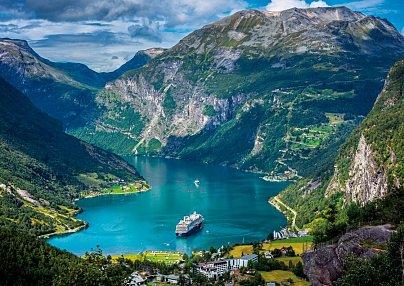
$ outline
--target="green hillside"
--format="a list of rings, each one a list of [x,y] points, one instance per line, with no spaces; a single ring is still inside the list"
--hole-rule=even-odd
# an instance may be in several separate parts
[[[0,225],[11,225],[38,234],[70,231],[78,227],[83,227],[85,223],[71,217],[78,210],[73,201],[84,194],[113,187],[118,179],[125,180],[126,184],[131,184],[140,190],[147,189],[147,185],[135,169],[119,157],[77,139],[64,133],[60,123],[34,107],[30,101],[7,82],[0,78],[0,146],[1,150],[0,157]]]
[[[307,177],[290,186],[277,197],[297,211],[297,225],[301,227],[305,225],[311,227],[320,232],[333,231],[337,232],[343,230],[348,224],[365,223],[398,223],[404,219],[404,215],[402,207],[404,203],[404,155],[403,151],[404,143],[404,97],[403,93],[404,81],[404,59],[396,63],[391,69],[382,92],[379,96],[371,112],[353,132],[341,147],[338,156],[334,162],[334,168],[318,168],[317,173]],[[360,155],[360,141],[365,142],[369,152],[365,153],[367,158],[362,164],[362,168],[354,168],[363,159]]]

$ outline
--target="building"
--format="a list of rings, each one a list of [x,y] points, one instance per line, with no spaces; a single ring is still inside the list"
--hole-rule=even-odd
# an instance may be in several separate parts
[[[247,267],[249,262],[251,261],[252,262],[258,262],[258,255],[256,254],[248,254],[250,255],[245,255],[239,258],[240,262],[240,267]]]
[[[157,281],[163,282],[167,282],[169,284],[178,284],[180,279],[180,276],[172,274],[168,275],[165,275],[158,273],[156,276]]]
[[[264,253],[264,257],[267,259],[272,259],[273,257],[272,253],[269,251],[268,251]]]
[[[199,263],[197,266],[197,271],[209,278],[215,278],[215,279],[223,274],[228,271],[229,271],[228,262],[227,260],[220,260],[211,262],[203,263]]]
[[[239,269],[242,267],[247,267],[250,261],[254,262],[258,262],[258,255],[254,254],[246,255],[239,258],[227,259],[204,263],[199,263],[197,266],[197,271],[209,278],[213,278],[215,279],[220,276],[229,271]]]
[[[131,285],[136,286],[145,285],[145,281],[137,272],[133,272],[129,278],[129,282],[125,285]]]

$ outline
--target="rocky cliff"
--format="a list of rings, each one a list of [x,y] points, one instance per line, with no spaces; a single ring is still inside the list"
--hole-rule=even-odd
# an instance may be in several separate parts
[[[175,46],[156,57],[145,66],[109,83],[97,96],[96,100],[102,115],[83,128],[69,128],[69,132],[83,139],[122,154],[138,153],[167,155],[268,173],[270,179],[287,179],[309,174],[316,166],[329,164],[329,157],[335,156],[337,148],[344,138],[370,109],[382,87],[380,80],[386,76],[389,65],[404,55],[404,38],[387,21],[339,7],[335,8],[294,9],[273,13],[261,11],[241,11],[194,32],[183,39]]]
[[[304,273],[306,274],[313,286],[332,286],[335,281],[341,276],[343,267],[344,259],[348,256],[352,256],[360,258],[368,258],[385,250],[379,248],[381,247],[389,242],[392,231],[390,225],[384,225],[380,226],[374,226],[364,227],[347,233],[340,238],[336,244],[310,251],[303,254],[304,266]]]

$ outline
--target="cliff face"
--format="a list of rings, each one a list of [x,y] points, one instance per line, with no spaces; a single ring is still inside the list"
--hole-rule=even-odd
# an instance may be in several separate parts
[[[206,162],[233,166],[252,171],[265,171],[273,178],[295,178],[299,175],[306,175],[318,164],[327,164],[328,159],[320,154],[335,154],[337,147],[346,135],[370,109],[382,87],[381,80],[394,60],[404,56],[404,38],[385,20],[340,8],[292,9],[277,13],[257,11],[241,11],[196,31],[181,40],[177,45],[157,56],[146,65],[106,85],[96,98],[101,115],[83,128],[69,129],[71,133],[87,141],[124,155],[136,153],[167,155]]]
[[[382,198],[386,194],[388,190],[386,171],[383,166],[380,166],[376,161],[370,144],[366,143],[366,139],[362,134],[359,140],[355,155],[349,168],[349,177],[343,185],[339,184],[338,180],[334,178],[332,183],[327,187],[326,196],[327,196],[336,191],[341,191],[345,193],[345,202],[356,202],[363,206],[368,202],[372,201],[378,198]],[[339,170],[336,170],[335,174],[339,174]]]

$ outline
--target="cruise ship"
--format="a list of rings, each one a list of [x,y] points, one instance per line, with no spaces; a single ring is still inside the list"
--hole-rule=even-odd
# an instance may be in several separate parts
[[[194,213],[188,216],[183,216],[185,217],[181,220],[180,220],[176,227],[176,236],[181,237],[188,236],[202,229],[203,227],[203,223],[204,219],[202,215],[201,214],[197,214],[196,211]]]

